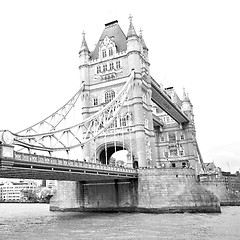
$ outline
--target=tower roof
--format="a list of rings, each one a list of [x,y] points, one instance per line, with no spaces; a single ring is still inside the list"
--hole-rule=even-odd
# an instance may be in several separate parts
[[[129,16],[130,22],[129,29],[128,30],[127,37],[136,36],[137,36],[135,29],[132,22],[132,16],[131,15]]]
[[[142,35],[142,31],[140,28],[140,32],[139,36],[143,49],[148,50],[148,49]]]
[[[114,42],[116,46],[117,52],[121,52],[127,50],[126,37],[124,33],[120,27],[117,20],[116,20],[105,24],[105,28],[102,33],[98,42],[94,50],[94,51],[91,52],[90,57],[92,59],[97,59],[99,56],[99,48],[101,41],[103,41],[106,36],[110,38]]]
[[[85,37],[85,33],[84,30],[82,34],[83,36],[81,47],[79,53],[79,55],[82,51],[86,51],[89,52],[89,50]]]

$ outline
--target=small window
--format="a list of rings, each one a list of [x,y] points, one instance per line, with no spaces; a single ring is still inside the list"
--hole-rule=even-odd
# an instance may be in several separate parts
[[[105,48],[103,51],[102,49],[102,57],[105,58],[107,56]]]
[[[107,64],[103,65],[103,72],[106,72],[107,70],[107,65],[105,65]]]
[[[97,66],[97,74],[101,72],[101,66]]]
[[[188,167],[187,166],[186,162],[182,162],[182,167],[184,168]]]
[[[96,106],[98,105],[98,98],[94,98],[93,101],[93,105]]]
[[[119,69],[121,68],[120,61],[117,61],[116,64],[116,68]]]
[[[114,66],[114,64],[112,63],[110,63],[110,70],[113,70]]]
[[[181,134],[180,136],[180,140],[184,140],[185,138],[184,134]]]
[[[176,163],[172,163],[172,167],[175,168],[176,167]]]
[[[125,127],[127,125],[126,122],[126,118],[125,117],[121,117],[120,120],[120,125],[121,127]]]
[[[109,48],[109,56],[112,56],[113,54],[113,49],[111,48]]]
[[[109,103],[110,102],[114,99],[115,95],[115,92],[112,90],[108,91],[105,93],[105,103]]]
[[[164,136],[161,136],[160,139],[161,142],[164,142],[165,140]]]

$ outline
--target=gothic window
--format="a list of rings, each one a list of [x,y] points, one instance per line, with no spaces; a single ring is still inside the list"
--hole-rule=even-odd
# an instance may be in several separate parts
[[[110,63],[110,70],[113,70],[114,66],[114,64],[112,63]]]
[[[104,59],[107,55],[105,48],[103,51],[102,49],[102,56]]]
[[[103,65],[103,72],[106,72],[107,70],[107,65],[105,65],[107,64]]]
[[[113,54],[113,49],[111,48],[109,48],[109,56],[112,56]]]
[[[97,66],[97,74],[101,72],[101,66]]]
[[[121,127],[125,127],[127,125],[126,122],[126,118],[125,117],[121,117],[120,120],[120,125]]]
[[[94,98],[93,101],[93,105],[96,106],[98,105],[98,98]]]
[[[117,61],[116,64],[116,68],[119,69],[121,68],[120,61]]]
[[[105,93],[105,103],[109,103],[110,102],[114,99],[115,95],[115,92],[112,90],[108,91]]]

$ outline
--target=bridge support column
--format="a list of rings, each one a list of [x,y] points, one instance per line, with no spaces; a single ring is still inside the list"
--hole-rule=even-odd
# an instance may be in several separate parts
[[[84,207],[84,197],[83,182],[63,181],[58,181],[57,193],[50,199],[50,210],[53,211],[81,211]]]

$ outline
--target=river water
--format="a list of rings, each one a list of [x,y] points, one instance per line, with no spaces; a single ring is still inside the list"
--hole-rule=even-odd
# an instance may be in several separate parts
[[[188,239],[215,240],[240,240],[240,207],[222,207],[222,214],[167,214],[117,213],[108,214],[100,213],[78,213],[50,212],[48,204],[0,204],[0,240],[63,240],[96,239],[119,239],[123,240],[128,239],[179,239],[184,240]]]

